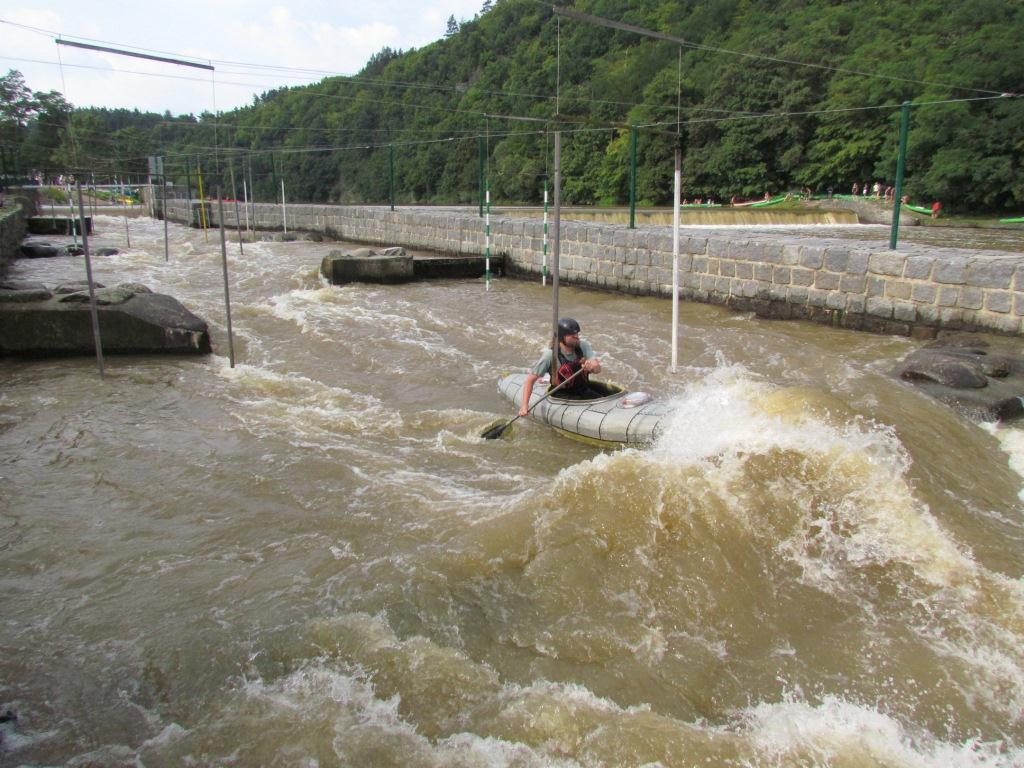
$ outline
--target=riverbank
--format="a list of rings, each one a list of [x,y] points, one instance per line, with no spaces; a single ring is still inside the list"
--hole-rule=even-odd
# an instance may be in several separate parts
[[[1024,253],[902,243],[897,251],[887,249],[887,237],[878,229],[872,230],[878,240],[864,240],[817,236],[813,227],[794,232],[787,230],[689,227],[680,232],[679,293],[684,300],[715,304],[767,318],[804,320],[856,330],[928,338],[942,331],[980,331],[1012,335],[1024,334]],[[359,206],[292,205],[253,204],[247,215],[257,229],[315,232],[334,239],[378,245],[397,245],[449,254],[482,255],[487,245],[484,222],[473,211]],[[672,296],[674,263],[671,227],[649,226],[632,229],[620,224],[562,221],[559,277],[566,283],[634,295]],[[490,244],[492,254],[504,256],[507,273],[537,279],[552,262],[544,253],[544,223],[531,218],[491,217]],[[200,219],[200,204],[168,200],[168,219],[194,226]],[[205,219],[217,225],[217,207],[206,203]],[[235,210],[225,209],[228,227],[236,227]]]

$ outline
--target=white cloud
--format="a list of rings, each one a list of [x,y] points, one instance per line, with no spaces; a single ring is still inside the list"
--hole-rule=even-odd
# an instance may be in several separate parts
[[[133,47],[207,61],[253,63],[264,67],[218,64],[215,91],[208,72],[61,46],[64,84],[52,35],[38,34],[0,23],[0,71],[19,68],[32,90],[61,90],[73,104],[134,108],[158,112],[197,113],[215,108],[223,110],[250,103],[253,95],[285,85],[302,85],[319,79],[321,75],[274,72],[274,67],[305,68],[324,72],[355,73],[381,48],[418,48],[442,37],[449,16],[467,20],[478,12],[483,0],[381,0],[371,3],[348,0],[294,0],[285,6],[280,0],[182,0],[160,9],[148,4],[90,4],[87,8],[60,0],[33,0],[32,5],[2,12],[6,20],[122,48]]]

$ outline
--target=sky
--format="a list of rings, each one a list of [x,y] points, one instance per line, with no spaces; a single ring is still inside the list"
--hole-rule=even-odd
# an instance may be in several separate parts
[[[478,13],[484,0],[288,0],[178,0],[141,3],[56,0],[13,0],[0,8],[0,75],[18,69],[32,91],[59,91],[75,106],[119,107],[177,114],[224,111],[251,103],[256,95],[277,87],[309,84],[330,75],[357,73],[372,55],[386,46],[395,49],[419,48],[444,36],[449,16],[466,21]],[[57,45],[56,38],[168,57],[181,57],[215,65],[215,72]]]

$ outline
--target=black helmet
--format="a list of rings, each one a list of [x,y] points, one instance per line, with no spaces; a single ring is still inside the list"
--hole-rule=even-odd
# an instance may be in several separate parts
[[[566,317],[559,319],[557,328],[558,330],[558,339],[560,340],[569,335],[578,334],[580,331],[580,325],[575,319]]]

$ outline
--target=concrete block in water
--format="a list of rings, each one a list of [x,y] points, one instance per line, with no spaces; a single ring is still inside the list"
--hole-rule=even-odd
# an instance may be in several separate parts
[[[338,285],[354,282],[389,283],[400,283],[414,279],[413,257],[401,249],[387,249],[383,251],[372,251],[368,249],[359,249],[350,253],[339,251],[333,251],[322,260],[321,273],[331,284]]]

